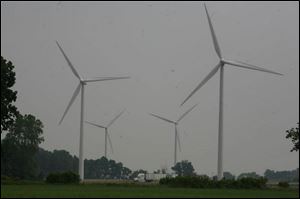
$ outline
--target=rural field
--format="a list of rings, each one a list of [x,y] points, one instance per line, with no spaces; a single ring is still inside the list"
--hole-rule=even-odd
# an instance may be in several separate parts
[[[172,188],[156,185],[147,186],[135,185],[97,184],[64,185],[33,184],[29,184],[27,185],[1,185],[1,198],[7,198],[11,197],[14,198],[29,197],[33,198],[54,197],[69,197],[76,198],[99,197],[176,197],[180,198],[187,197],[196,197],[200,198],[217,197],[244,198],[299,198],[299,189],[269,189],[261,190],[249,189],[204,189],[182,188]]]

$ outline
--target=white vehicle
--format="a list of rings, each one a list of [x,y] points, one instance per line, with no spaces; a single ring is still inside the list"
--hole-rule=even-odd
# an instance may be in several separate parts
[[[139,173],[135,179],[134,177],[134,181],[137,182],[145,182],[144,177],[145,179],[145,174],[143,173]]]
[[[154,173],[149,173],[143,174],[145,173],[139,173],[137,177],[133,179],[135,180],[133,181],[140,182],[147,182],[158,181],[163,178],[170,177],[175,177],[178,175],[174,174],[170,174]]]

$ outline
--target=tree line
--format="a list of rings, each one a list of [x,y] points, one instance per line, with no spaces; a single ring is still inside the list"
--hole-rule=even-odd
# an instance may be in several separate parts
[[[35,156],[35,160],[38,166],[36,176],[37,174],[38,179],[45,179],[49,173],[55,173],[60,172],[71,171],[78,174],[78,164],[79,162],[78,157],[72,155],[68,152],[64,150],[54,150],[53,152],[47,151],[41,148],[38,151]],[[127,179],[132,172],[129,168],[125,167],[121,162],[117,162],[114,160],[109,160],[104,157],[94,160],[87,160],[86,158],[84,162],[85,166],[85,179]]]
[[[276,171],[268,169],[266,169],[263,176],[261,176],[255,172],[252,172],[242,173],[236,177],[229,172],[224,172],[224,178],[227,179],[240,179],[249,177],[259,179],[257,178],[263,177],[267,179],[268,179],[269,182],[282,182],[280,181],[289,182],[299,182],[299,168],[293,170],[287,171],[289,170],[283,171]]]
[[[33,167],[22,164],[15,165],[14,169],[8,170],[6,168],[14,165],[5,165],[4,158],[6,156],[1,156],[1,175],[5,175],[9,176],[18,177],[22,179],[43,180],[51,173],[57,173],[71,171],[78,174],[78,165],[79,161],[77,156],[73,155],[73,157],[67,150],[55,150],[51,152],[41,148],[39,148],[37,153],[33,156],[32,160],[33,164],[29,164]],[[134,171],[124,166],[123,163],[108,159],[104,157],[95,160],[91,159],[85,159],[84,163],[85,165],[85,179],[133,179],[140,173],[148,173],[148,171],[141,169]],[[258,179],[264,177],[273,182],[285,181],[288,182],[299,182],[299,168],[289,171],[275,171],[268,169],[264,172],[264,176],[260,176],[255,172],[242,173],[236,176],[229,172],[228,171],[224,172],[224,179],[240,179],[249,177]],[[199,176],[194,170],[192,163],[187,160],[183,160],[171,168],[178,176]],[[159,169],[149,173],[166,173],[166,170],[159,170]],[[8,164],[16,164],[17,162],[10,161]],[[212,177],[217,179],[217,176]]]

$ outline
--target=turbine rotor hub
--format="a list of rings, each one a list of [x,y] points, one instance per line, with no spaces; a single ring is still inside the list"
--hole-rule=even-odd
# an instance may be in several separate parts
[[[227,62],[222,58],[221,57],[220,62],[221,64],[225,64]]]

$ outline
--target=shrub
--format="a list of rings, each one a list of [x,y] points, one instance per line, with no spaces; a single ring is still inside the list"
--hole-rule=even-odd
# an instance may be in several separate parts
[[[80,178],[79,175],[74,173],[70,171],[62,173],[51,173],[47,176],[46,181],[48,183],[66,183],[64,184],[71,183],[78,183],[80,182]]]
[[[244,188],[246,189],[251,188],[265,188],[266,186],[267,179],[262,177],[258,178],[257,178],[245,177],[247,178],[242,178],[238,180],[238,187],[240,188]]]
[[[15,178],[3,175],[1,175],[1,181],[15,181],[16,179]]]
[[[13,184],[19,181],[19,179],[17,178],[12,177],[3,175],[1,175],[1,184]]]
[[[161,179],[159,183],[163,185],[168,185],[174,187],[183,187],[202,188],[206,188],[211,187],[211,182],[208,176],[178,176],[174,178],[165,178]]]
[[[282,181],[278,183],[278,186],[284,188],[288,188],[289,187],[289,183],[284,181]]]
[[[46,179],[46,182],[49,183],[57,183],[61,181],[59,177],[60,177],[60,174],[56,173],[49,173]]]
[[[17,177],[5,176],[1,175],[1,185],[17,185],[34,184],[42,184],[43,182],[35,180],[27,180],[21,179]]]
[[[79,183],[80,179],[79,175],[74,173],[70,171],[68,172],[62,173],[62,179],[64,183]]]
[[[233,188],[237,189],[241,188],[246,189],[256,188],[261,189],[266,187],[266,185],[267,179],[265,178],[244,178],[236,180],[234,179],[223,179],[219,181],[210,179],[208,176],[181,177],[179,176],[175,178],[165,178],[161,179],[159,183],[162,185],[167,185],[173,187],[181,187],[202,188]]]
[[[171,178],[172,177],[165,177],[167,178],[163,178],[159,180],[159,184],[164,185],[170,184]]]

